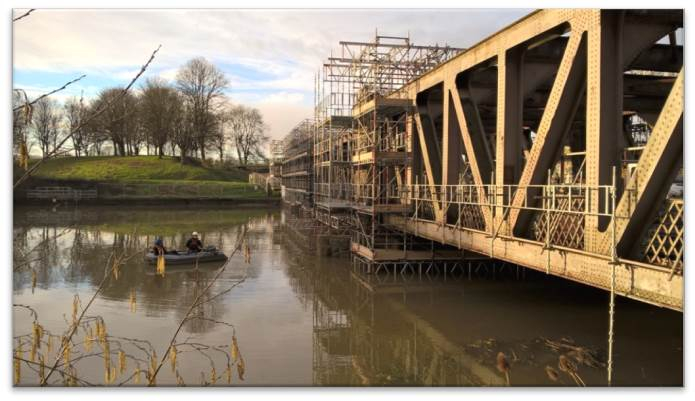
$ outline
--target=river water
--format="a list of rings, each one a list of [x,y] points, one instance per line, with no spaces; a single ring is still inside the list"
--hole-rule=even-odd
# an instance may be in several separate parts
[[[286,211],[275,209],[226,209],[198,207],[93,207],[59,206],[55,208],[17,207],[14,212],[13,347],[22,342],[22,358],[30,359],[33,317],[24,305],[34,309],[45,332],[35,356],[36,364],[21,363],[20,385],[36,385],[41,356],[52,366],[62,336],[72,320],[74,296],[79,296],[78,316],[104,281],[103,287],[85,313],[84,323],[72,338],[70,371],[84,384],[105,384],[104,343],[89,340],[98,320],[103,321],[110,354],[111,385],[134,385],[136,368],[142,385],[154,349],[159,363],[182,320],[188,316],[176,338],[177,350],[175,370],[168,359],[157,374],[157,385],[185,384],[338,386],[391,385],[423,386],[530,385],[546,386],[607,385],[606,362],[608,322],[608,293],[509,265],[477,263],[446,273],[366,276],[353,271],[349,258],[320,256],[315,251],[317,239]],[[616,308],[613,385],[680,386],[683,382],[683,314],[620,298]],[[163,277],[143,261],[143,250],[159,235],[168,247],[181,249],[189,232],[199,231],[205,244],[215,245],[230,256],[242,237],[244,243],[222,271],[221,264],[193,266],[167,266]],[[104,278],[111,254],[129,256],[115,275]],[[62,360],[48,382],[63,386]],[[576,373],[562,371],[567,365],[558,363],[562,354],[576,367]],[[231,352],[233,336],[237,340],[238,354]],[[126,364],[120,367],[118,351],[123,351]],[[47,333],[55,334],[49,351]],[[190,309],[195,299],[205,301]],[[502,352],[507,363],[497,360]]]

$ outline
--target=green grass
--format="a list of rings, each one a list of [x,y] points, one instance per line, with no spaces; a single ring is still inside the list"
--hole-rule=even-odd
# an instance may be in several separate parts
[[[210,168],[191,164],[181,165],[176,158],[166,157],[160,159],[156,156],[117,157],[109,156],[103,157],[82,157],[78,158],[70,157],[57,158],[44,161],[34,176],[38,178],[65,180],[107,181],[126,182],[149,180],[203,181],[239,181],[248,182],[248,173],[238,169],[230,170],[218,168]]]
[[[170,157],[160,159],[155,156],[119,157],[106,156],[102,157],[68,157],[45,160],[33,175],[35,178],[64,181],[82,181],[93,182],[99,185],[100,198],[143,198],[166,199],[197,198],[225,198],[258,199],[268,197],[263,188],[257,188],[248,182],[248,172],[238,169],[209,168],[196,164],[181,165],[178,159]]]

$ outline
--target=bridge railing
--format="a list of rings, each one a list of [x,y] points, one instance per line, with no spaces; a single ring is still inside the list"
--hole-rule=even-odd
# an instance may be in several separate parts
[[[512,210],[523,210],[543,212],[559,212],[571,214],[612,217],[614,207],[612,200],[614,188],[609,185],[591,187],[581,184],[567,184],[533,185],[522,186],[516,185],[435,185],[419,184],[408,186],[408,201],[425,203],[439,201],[444,210],[454,205],[468,205],[484,207],[492,210],[494,214],[501,209],[505,214]],[[576,204],[575,200],[581,200],[580,206],[575,207],[568,207],[568,205]]]
[[[630,217],[616,214],[617,189],[613,185],[590,186],[583,184],[513,185],[434,185],[421,184],[407,186],[407,202],[413,205],[411,219],[434,221],[464,229],[482,231],[494,238],[500,236],[517,237],[509,228],[511,222],[523,212],[531,212],[529,232],[523,238],[543,243],[547,246],[556,246],[584,250],[584,234],[586,218],[590,216],[605,219],[610,222],[608,226],[608,241],[612,241],[613,256],[617,258],[615,239],[615,223]],[[669,268],[675,274],[682,274],[683,267],[684,243],[683,200],[676,198],[668,198],[654,222],[647,221],[643,223],[650,226],[644,243],[640,244],[642,251],[639,260],[655,265]],[[490,221],[486,224],[483,214],[490,216]],[[437,208],[441,219],[437,221]]]
[[[414,205],[412,218],[417,219],[436,221],[437,217],[436,208],[441,211],[439,223],[485,232],[492,237],[504,236],[513,236],[510,223],[522,213],[531,214],[530,229],[524,234],[524,238],[544,243],[547,246],[559,246],[583,250],[585,222],[586,216],[594,216],[612,219],[615,209],[614,196],[615,192],[614,187],[609,185],[590,187],[583,184],[550,184],[546,185],[450,185],[446,186],[416,185],[409,186],[408,201]]]

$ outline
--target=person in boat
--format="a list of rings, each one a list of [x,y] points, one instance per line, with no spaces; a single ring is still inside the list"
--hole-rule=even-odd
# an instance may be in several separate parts
[[[198,233],[194,231],[191,236],[191,237],[186,243],[186,249],[187,247],[189,253],[195,253],[200,252],[203,248],[203,244],[201,240],[199,238]]]
[[[167,251],[164,245],[163,241],[161,237],[156,237],[152,251],[156,256],[163,255],[167,253]]]

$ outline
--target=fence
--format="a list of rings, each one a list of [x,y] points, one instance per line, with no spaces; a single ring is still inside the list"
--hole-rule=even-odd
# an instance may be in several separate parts
[[[126,199],[130,198],[137,199],[223,199],[246,198],[261,198],[266,196],[262,186],[258,191],[250,185],[245,184],[241,185],[234,185],[212,184],[208,183],[202,184],[189,183],[181,184],[129,184],[103,183],[98,185],[99,199]]]
[[[96,189],[74,189],[70,187],[37,187],[26,191],[26,195],[28,199],[47,200],[73,200],[96,199],[98,194]]]

